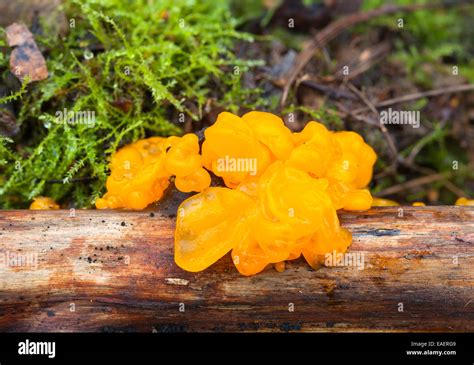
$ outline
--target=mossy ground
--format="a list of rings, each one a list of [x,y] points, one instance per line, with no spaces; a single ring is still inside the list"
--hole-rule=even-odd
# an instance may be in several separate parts
[[[46,80],[30,85],[16,94],[17,119],[21,127],[21,134],[13,139],[1,138],[0,143],[0,208],[27,207],[32,198],[38,195],[47,195],[64,204],[77,207],[90,207],[96,196],[103,193],[109,155],[121,145],[146,136],[181,134],[184,122],[202,118],[204,108],[209,105],[235,111],[242,105],[251,105],[256,90],[246,90],[241,87],[240,76],[258,61],[242,60],[234,54],[235,41],[252,42],[252,35],[236,31],[237,21],[231,14],[228,1],[201,0],[131,1],[115,0],[99,1],[66,1],[64,8],[70,27],[65,37],[59,37],[45,25],[35,39],[46,58],[50,77]],[[74,112],[90,111],[96,113],[93,125],[57,123],[56,113],[65,109]],[[4,76],[8,73],[8,56],[1,59],[0,69]]]

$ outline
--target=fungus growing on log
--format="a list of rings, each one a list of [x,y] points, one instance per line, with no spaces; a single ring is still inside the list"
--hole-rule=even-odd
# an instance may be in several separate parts
[[[337,210],[366,210],[372,206],[372,196],[366,188],[371,179],[376,156],[374,150],[355,132],[331,132],[322,124],[312,120],[300,133],[292,133],[278,116],[269,113],[253,111],[240,117],[227,112],[221,113],[214,124],[205,131],[205,139],[200,152],[197,135],[165,138],[155,137],[138,141],[121,149],[111,158],[111,173],[106,184],[108,192],[96,202],[96,208],[125,208],[139,210],[160,199],[172,176],[177,190],[198,193],[182,202],[178,210],[175,238],[175,261],[182,269],[193,272],[204,270],[230,251],[235,265],[242,275],[254,275],[270,264],[276,264],[303,256],[313,268],[318,267],[327,252],[345,252],[352,241],[350,232],[340,227]],[[225,187],[211,187],[209,171],[223,179]]]

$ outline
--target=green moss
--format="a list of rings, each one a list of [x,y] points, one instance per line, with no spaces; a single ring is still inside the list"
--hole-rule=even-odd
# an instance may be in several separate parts
[[[238,21],[231,16],[228,1],[200,0],[167,0],[150,2],[143,0],[98,0],[74,1],[65,2],[64,8],[70,27],[65,37],[59,37],[44,23],[43,35],[34,37],[46,58],[50,77],[46,80],[32,84],[3,99],[0,103],[14,99],[17,104],[18,121],[21,125],[21,133],[15,140],[0,138],[0,208],[25,208],[35,195],[48,195],[67,206],[90,207],[96,196],[103,194],[109,156],[120,146],[146,136],[182,134],[180,122],[201,120],[206,105],[211,98],[215,106],[236,111],[241,105],[256,107],[259,90],[245,90],[241,85],[241,76],[255,65],[257,61],[239,59],[233,52],[236,42],[251,42],[252,36],[235,30]],[[95,119],[92,125],[77,123],[57,123],[57,113],[65,109],[74,113],[95,112]],[[8,56],[0,59],[0,70],[5,76],[8,72]]]
[[[430,9],[379,17],[355,28],[358,33],[365,33],[374,26],[386,27],[399,36],[396,40],[394,52],[390,57],[390,61],[397,61],[405,67],[408,77],[421,86],[432,89],[433,78],[431,74],[436,73],[448,75],[452,74],[452,66],[458,66],[460,70],[460,75],[466,77],[470,82],[474,82],[474,74],[470,71],[474,63],[472,59],[474,54],[471,41],[473,34],[471,20],[474,13],[474,5],[467,5],[450,8]],[[387,4],[384,0],[363,0],[363,10],[374,9]],[[389,3],[400,5],[425,4],[433,4],[432,0],[394,0]],[[398,19],[403,19],[403,27],[398,27]]]

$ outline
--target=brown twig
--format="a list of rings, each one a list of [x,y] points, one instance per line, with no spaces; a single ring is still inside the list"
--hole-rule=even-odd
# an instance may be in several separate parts
[[[328,96],[330,98],[334,99],[338,99],[342,98],[352,100],[357,100],[358,98],[352,93],[348,91],[323,84],[321,84],[309,79],[303,79],[300,84],[321,92]]]
[[[306,43],[301,52],[299,53],[294,66],[282,79],[284,87],[279,106],[284,107],[290,89],[300,71],[304,68],[317,50],[324,47],[327,43],[336,37],[346,29],[357,24],[364,22],[376,17],[387,15],[399,12],[411,12],[419,10],[446,7],[468,3],[465,1],[454,2],[446,1],[444,2],[429,4],[416,4],[405,6],[386,5],[380,8],[369,11],[355,13],[338,19],[327,26],[315,35],[310,41]]]
[[[399,162],[404,166],[414,171],[421,173],[425,175],[431,175],[436,174],[436,171],[430,168],[423,166],[417,165],[413,160],[409,159],[404,159]],[[455,185],[455,184],[448,180],[447,180],[443,182],[445,188],[447,189],[456,195],[460,197],[466,196],[466,193],[460,188]]]
[[[390,195],[398,193],[402,191],[406,190],[423,185],[424,185],[438,181],[447,179],[452,176],[452,172],[436,173],[431,175],[425,176],[408,181],[401,184],[395,185],[381,191],[374,195],[381,197]]]
[[[452,181],[447,180],[446,182],[445,180],[444,186],[453,193],[459,197],[463,197],[467,196],[465,192],[460,188],[451,182]]]
[[[431,90],[424,92],[419,92],[398,97],[394,98],[378,103],[373,104],[376,108],[380,108],[390,106],[396,104],[402,103],[428,97],[447,94],[474,90],[474,84],[466,84],[450,87]],[[363,107],[358,109],[354,110],[354,114],[359,114],[367,111],[371,109],[368,107]]]
[[[390,43],[387,41],[368,48],[363,51],[358,58],[359,60],[351,65],[349,65],[351,71],[349,75],[343,75],[341,70],[332,78],[335,80],[351,80],[366,72],[376,64],[385,58],[390,49]]]
[[[351,82],[346,82],[347,85],[353,92],[359,96],[359,97],[367,106],[377,117],[378,123],[379,128],[387,141],[389,147],[392,154],[392,163],[395,169],[398,162],[398,150],[392,137],[388,130],[382,122],[381,124],[380,116],[379,112],[366,96],[366,95],[354,86]]]
[[[297,76],[313,56],[316,51],[324,46],[346,29],[357,24],[364,22],[376,17],[401,12],[408,12],[440,6],[444,4],[415,4],[406,6],[399,6],[389,5],[369,11],[355,13],[338,19],[331,23],[315,35],[304,47],[298,56],[294,66],[284,78],[285,82],[280,103],[281,108],[285,105],[289,91]]]
[[[83,182],[86,181],[96,180],[99,178],[95,177],[80,177],[78,178],[73,178],[66,181],[69,183]],[[49,179],[51,180],[47,180],[46,183],[59,183],[64,184],[65,179]]]
[[[335,104],[339,110],[334,113],[335,114],[344,119],[349,117],[355,120],[366,123],[367,124],[372,126],[379,127],[379,123],[367,116],[363,115],[356,115],[346,108],[346,106],[341,103],[335,103]]]

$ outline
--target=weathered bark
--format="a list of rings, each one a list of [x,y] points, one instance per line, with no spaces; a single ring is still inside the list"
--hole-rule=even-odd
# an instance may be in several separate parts
[[[173,262],[173,241],[174,219],[156,213],[77,210],[72,218],[69,211],[0,211],[0,255],[37,254],[37,265],[0,267],[0,331],[347,331],[474,331],[474,209],[467,207],[404,207],[402,218],[397,207],[386,207],[358,213],[345,213],[341,215],[342,224],[353,232],[354,240],[349,252],[365,254],[364,270],[353,267],[324,267],[314,272],[302,259],[288,263],[286,271],[280,274],[270,268],[258,275],[247,278],[239,275],[228,256],[203,272],[194,274],[183,271]]]

